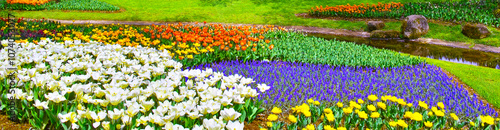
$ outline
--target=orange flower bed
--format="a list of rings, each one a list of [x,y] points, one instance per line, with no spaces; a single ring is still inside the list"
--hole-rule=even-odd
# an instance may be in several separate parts
[[[7,3],[12,4],[18,3],[21,4],[38,5],[41,5],[49,2],[50,1],[52,0],[7,0]]]
[[[369,11],[376,12],[374,11],[383,12],[389,11],[389,12],[393,9],[400,9],[404,5],[399,2],[397,3],[393,2],[385,4],[378,2],[378,4],[374,4],[370,5],[369,3],[365,4],[355,5],[346,4],[348,5],[338,5],[333,7],[329,7],[328,4],[326,7],[320,6],[316,6],[316,8],[312,7],[311,10],[314,12],[331,12],[329,11],[338,12],[345,12],[350,14],[353,13],[359,13],[363,14]]]
[[[272,39],[266,38],[265,39],[264,34],[272,31],[280,30],[287,31],[280,27],[275,27],[271,25],[259,28],[250,26],[224,26],[220,24],[211,24],[203,26],[184,25],[180,23],[178,24],[156,25],[147,26],[143,28],[134,28],[128,25],[110,26],[103,26],[92,29],[91,36],[75,30],[67,30],[57,33],[53,33],[49,31],[44,31],[44,34],[54,37],[55,41],[66,40],[80,40],[88,42],[88,41],[93,40],[107,44],[117,44],[125,46],[135,47],[139,45],[143,46],[156,48],[159,50],[168,50],[171,54],[172,57],[181,59],[192,59],[199,54],[210,53],[218,50],[223,51],[235,50],[238,51],[256,51],[260,49],[273,49],[274,45],[270,43]],[[85,25],[88,27],[93,26],[91,25]]]
[[[196,54],[209,52],[213,52],[215,48],[226,51],[231,50],[243,51],[247,50],[256,51],[261,45],[271,49],[275,46],[273,45],[267,45],[270,41],[264,38],[263,34],[269,31],[275,31],[274,26],[265,26],[262,28],[257,28],[249,26],[223,26],[220,24],[211,24],[207,26],[199,27],[188,25],[183,25],[180,23],[175,25],[171,24],[165,25],[154,25],[143,29],[147,36],[151,38],[152,41],[161,41],[165,40],[170,41],[174,41],[169,44],[155,44],[154,42],[150,45],[157,46],[159,50],[167,49],[174,52],[173,55],[177,55],[181,59],[183,59],[185,55],[188,59],[192,58],[192,54]],[[284,30],[280,26],[277,30]]]

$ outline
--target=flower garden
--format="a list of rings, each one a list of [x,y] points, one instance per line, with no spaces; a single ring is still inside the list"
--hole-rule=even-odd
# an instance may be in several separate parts
[[[500,17],[496,17],[497,14],[495,12],[500,2],[496,0],[472,0],[476,2],[465,1],[457,2],[445,2],[437,3],[425,2],[405,3],[403,4],[399,2],[385,3],[372,4],[348,5],[340,5],[329,7],[318,6],[309,10],[309,13],[314,16],[340,16],[344,17],[367,18],[399,18],[406,14],[417,14],[425,16],[427,18],[448,21],[453,21],[457,22],[459,21],[479,23],[500,27]]]
[[[102,129],[106,130],[159,129],[233,130],[252,129],[288,130],[299,129],[305,130],[380,129],[500,129],[499,111],[491,104],[480,99],[480,95],[472,93],[437,66],[427,63],[426,59],[402,54],[393,51],[347,42],[311,37],[299,32],[271,25],[265,26],[231,26],[201,22],[191,25],[181,23],[140,26],[117,24],[106,25],[84,24],[62,24],[45,18],[28,20],[24,18],[10,19],[0,17],[0,90],[2,94],[0,111],[6,112],[15,107],[14,119],[27,123],[36,129]],[[311,13],[315,15],[330,15],[350,17],[398,17],[399,12],[411,12],[414,3],[393,3],[375,5],[369,4],[313,8]],[[83,10],[89,6],[76,7],[67,5],[71,0],[59,2],[49,1],[20,1],[8,0],[14,7],[27,10],[34,6],[46,9],[54,7],[77,10]],[[21,38],[16,40],[16,61],[14,65],[9,65],[9,36],[19,34]],[[9,82],[12,72],[16,72],[15,78],[18,82],[12,86]],[[9,25],[15,25],[16,31],[9,30]],[[6,69],[11,66],[17,66],[15,70]],[[447,19],[447,15],[443,14],[439,18]]]

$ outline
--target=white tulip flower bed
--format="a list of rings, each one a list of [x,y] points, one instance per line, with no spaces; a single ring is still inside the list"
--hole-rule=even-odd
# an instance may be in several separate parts
[[[7,83],[8,67],[7,49],[0,50],[0,80],[0,92],[7,96],[2,96],[2,105],[11,96],[15,97],[18,111],[22,117],[26,116],[31,125],[43,128],[48,124],[57,129],[139,129],[207,129],[211,130],[230,129],[243,129],[244,125],[239,117],[247,113],[239,111],[241,107],[248,107],[251,98],[260,95],[256,88],[249,86],[254,80],[237,75],[225,76],[219,72],[214,72],[210,69],[203,70],[181,70],[182,64],[171,59],[169,52],[143,47],[123,47],[119,45],[105,45],[93,41],[86,43],[67,41],[63,44],[53,42],[48,39],[39,41],[38,45],[31,43],[19,43],[23,48],[17,48],[17,75],[19,83],[15,89],[15,94],[7,93],[9,87]],[[262,93],[270,88],[265,85],[257,85]],[[8,42],[3,39],[2,44]]]

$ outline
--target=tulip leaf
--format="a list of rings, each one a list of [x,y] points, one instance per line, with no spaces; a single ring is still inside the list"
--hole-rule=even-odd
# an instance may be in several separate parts
[[[244,120],[245,120],[247,115],[246,111],[242,111],[241,114],[242,115],[238,118],[240,118],[240,122],[244,122]],[[250,121],[249,122],[250,124]]]

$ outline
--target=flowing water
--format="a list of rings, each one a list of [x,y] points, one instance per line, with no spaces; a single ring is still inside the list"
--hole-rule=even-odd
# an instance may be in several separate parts
[[[362,44],[374,47],[376,48],[387,49],[403,53],[405,53],[417,56],[425,57],[447,61],[458,63],[469,64],[471,65],[482,66],[493,68],[500,69],[500,53],[496,53],[486,52],[470,49],[458,48],[436,45],[402,40],[376,40],[367,38],[332,35],[311,33],[305,33],[309,36],[319,37],[331,40],[334,39],[342,41],[353,42],[357,44]]]

